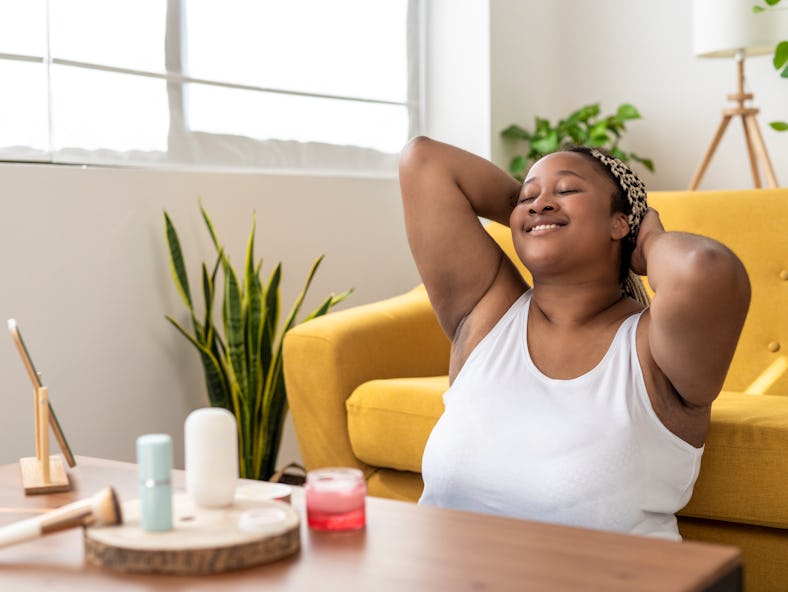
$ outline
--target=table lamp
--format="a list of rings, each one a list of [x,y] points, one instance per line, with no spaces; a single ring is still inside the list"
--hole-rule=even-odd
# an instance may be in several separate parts
[[[735,103],[735,107],[723,109],[722,118],[690,185],[690,191],[697,188],[714,153],[731,119],[737,116],[741,117],[755,187],[761,187],[758,163],[763,168],[769,187],[777,187],[777,181],[757,121],[758,109],[745,103],[753,99],[753,94],[744,92],[744,58],[771,53],[779,41],[788,37],[788,11],[773,11],[757,14],[752,11],[757,0],[693,0],[693,28],[694,52],[698,57],[734,58],[737,65],[737,92],[728,94],[727,98]]]

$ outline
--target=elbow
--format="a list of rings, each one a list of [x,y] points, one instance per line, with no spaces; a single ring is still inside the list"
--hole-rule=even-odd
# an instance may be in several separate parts
[[[728,298],[737,303],[745,314],[750,305],[751,287],[747,272],[742,262],[735,254],[722,244],[714,244],[699,246],[689,252],[687,257],[679,272],[684,279],[684,283],[687,289],[695,294],[706,294],[711,298]]]
[[[402,149],[400,153],[398,165],[400,174],[410,170],[427,160],[433,141],[425,136],[416,136],[409,140]]]

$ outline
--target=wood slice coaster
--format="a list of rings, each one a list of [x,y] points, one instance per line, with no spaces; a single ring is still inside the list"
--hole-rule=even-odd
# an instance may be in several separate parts
[[[173,496],[173,530],[162,532],[146,532],[140,527],[140,500],[130,500],[122,505],[123,525],[86,528],[84,534],[85,558],[90,564],[123,572],[180,575],[197,575],[218,573],[247,568],[271,562],[296,553],[300,546],[299,516],[295,510],[287,504],[277,501],[261,501],[236,498],[234,506],[218,509],[197,508],[185,493]]]

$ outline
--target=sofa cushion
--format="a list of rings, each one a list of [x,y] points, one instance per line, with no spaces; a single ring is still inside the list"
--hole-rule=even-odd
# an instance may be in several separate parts
[[[432,428],[443,411],[442,395],[448,388],[448,376],[408,378],[369,381],[356,388],[346,402],[349,435],[353,452],[360,460],[375,467],[420,472],[423,451]]]
[[[749,524],[788,528],[788,497],[785,493],[788,488],[788,398],[783,396],[749,395],[732,392],[723,392],[714,403],[712,409],[712,422],[707,440],[699,477],[691,500],[681,513],[683,515]]]

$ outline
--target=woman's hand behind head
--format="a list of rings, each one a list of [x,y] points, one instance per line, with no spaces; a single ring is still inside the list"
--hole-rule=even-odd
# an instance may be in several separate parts
[[[649,243],[654,237],[665,232],[658,213],[655,209],[649,207],[642,220],[636,242],[636,245],[631,258],[631,268],[634,273],[643,276],[647,274],[647,251]]]

